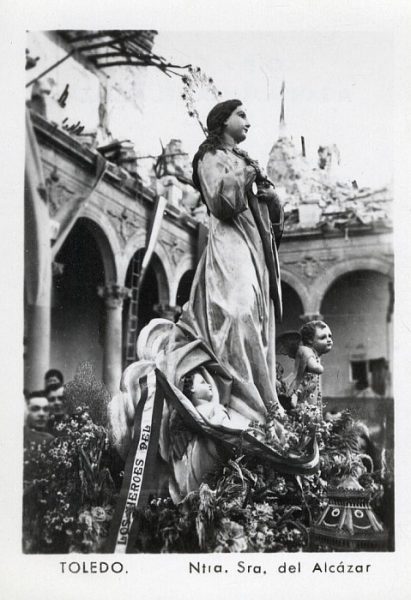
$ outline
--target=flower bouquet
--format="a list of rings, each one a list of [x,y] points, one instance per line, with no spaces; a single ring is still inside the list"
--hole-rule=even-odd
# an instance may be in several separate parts
[[[111,518],[114,499],[114,484],[105,458],[109,445],[107,433],[103,426],[95,424],[90,417],[87,408],[83,406],[75,409],[74,413],[56,426],[57,437],[47,444],[34,444],[25,451],[24,474],[23,529],[23,548],[25,552],[36,553],[62,553],[70,551],[88,552],[100,550],[107,534],[108,525]]]

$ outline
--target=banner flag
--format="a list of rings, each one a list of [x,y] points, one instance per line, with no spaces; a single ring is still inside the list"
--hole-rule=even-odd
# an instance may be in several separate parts
[[[124,553],[128,552],[137,536],[137,532],[133,526],[133,514],[135,509],[146,505],[150,496],[155,490],[155,463],[157,455],[164,398],[161,389],[156,386],[156,374],[154,370],[139,380],[141,396],[136,409],[133,440],[126,462],[122,487],[113,517],[107,543],[107,552]]]
[[[162,221],[167,203],[167,199],[163,196],[159,196],[156,202],[150,227],[147,233],[147,242],[145,254],[142,262],[140,276],[139,274],[138,287],[140,288],[149,265],[157,242],[160,231]]]

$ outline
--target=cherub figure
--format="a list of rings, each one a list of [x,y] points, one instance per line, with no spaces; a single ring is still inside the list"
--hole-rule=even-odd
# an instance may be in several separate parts
[[[212,377],[205,368],[201,367],[186,375],[184,379],[183,393],[189,398],[200,414],[214,424],[222,424],[225,420],[230,418],[226,409],[220,404],[218,390],[216,385]]]
[[[283,380],[290,407],[295,408],[302,395],[304,390],[309,392],[307,400],[312,404],[316,404],[321,408],[321,395],[319,387],[319,377],[324,370],[319,358],[330,351],[333,345],[332,333],[327,324],[319,320],[313,320],[303,325],[299,332],[286,332],[277,338],[277,353],[285,354],[294,359],[294,371]]]

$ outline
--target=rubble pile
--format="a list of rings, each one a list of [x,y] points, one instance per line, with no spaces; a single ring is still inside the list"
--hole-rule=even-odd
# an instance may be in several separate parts
[[[389,227],[392,223],[392,193],[389,186],[376,189],[365,187],[359,188],[356,181],[344,181],[337,172],[340,159],[338,149],[335,145],[318,148],[318,164],[312,167],[306,157],[299,153],[292,139],[287,137],[280,137],[275,143],[271,151],[267,167],[268,176],[276,185],[276,189],[283,203],[285,211],[285,231],[295,231],[303,229],[319,229],[324,232],[336,230],[346,230],[353,227]]]

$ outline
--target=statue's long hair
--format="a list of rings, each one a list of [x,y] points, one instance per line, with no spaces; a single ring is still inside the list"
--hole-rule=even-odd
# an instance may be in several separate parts
[[[226,151],[223,141],[223,136],[225,125],[227,120],[236,108],[242,105],[241,101],[237,99],[233,99],[218,103],[212,108],[207,117],[207,126],[208,134],[206,138],[200,145],[193,159],[193,182],[196,188],[201,192],[201,187],[198,175],[198,163],[204,156],[208,152],[215,154],[217,150],[221,150]]]
[[[226,121],[237,107],[242,105],[241,100],[233,99],[217,104],[210,112],[207,118],[208,136],[200,145],[192,161],[193,171],[192,178],[194,186],[200,193],[202,201],[206,204],[201,188],[201,184],[198,174],[198,165],[206,153],[215,154],[217,150],[228,151],[223,141],[223,135],[225,128]],[[252,166],[256,171],[256,182],[265,180],[268,181],[261,173],[258,162],[251,158],[245,151],[241,150],[237,147],[230,149],[237,155],[243,159],[247,165]]]

